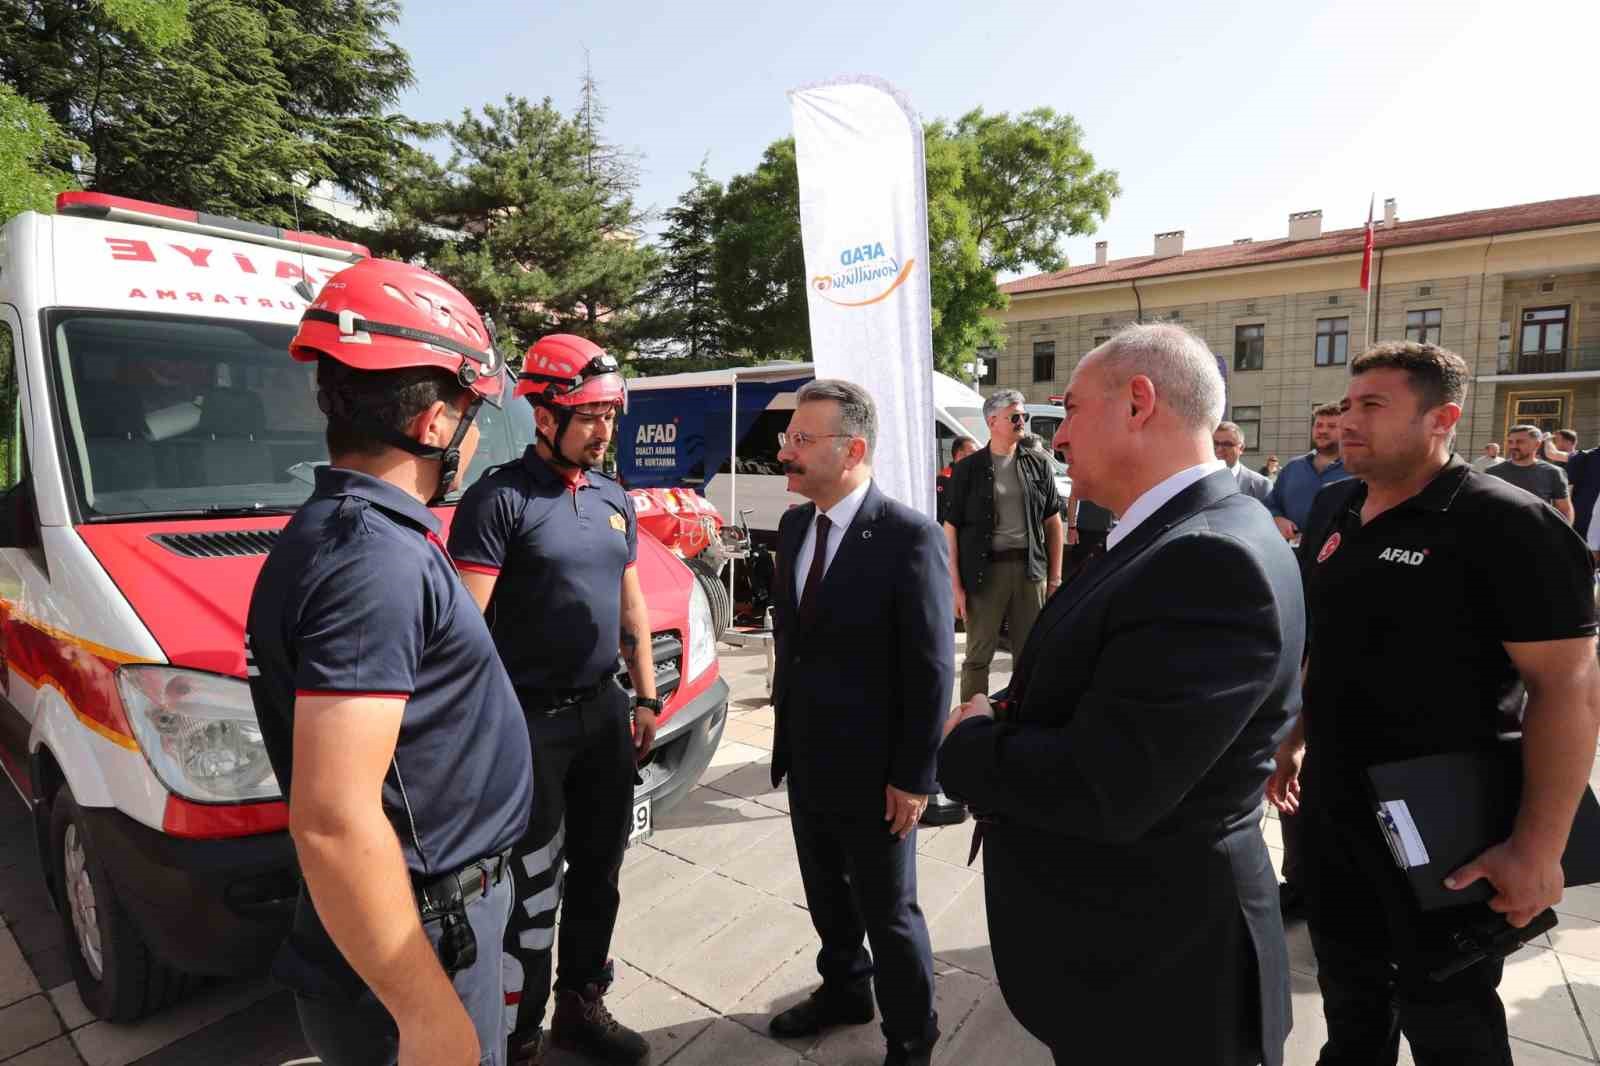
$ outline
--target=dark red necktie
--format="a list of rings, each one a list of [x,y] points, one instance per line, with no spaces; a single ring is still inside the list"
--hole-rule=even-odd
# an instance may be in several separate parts
[[[826,514],[819,512],[816,518],[814,551],[801,598],[800,613],[805,616],[815,609],[819,588],[825,572],[827,544],[831,523]]]

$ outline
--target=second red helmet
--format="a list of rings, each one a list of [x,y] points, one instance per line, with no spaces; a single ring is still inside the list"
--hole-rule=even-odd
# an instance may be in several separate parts
[[[542,402],[570,408],[595,403],[614,403],[625,413],[627,408],[627,385],[616,359],[588,339],[568,334],[552,334],[539,340],[528,349],[514,392],[516,396],[534,395]]]

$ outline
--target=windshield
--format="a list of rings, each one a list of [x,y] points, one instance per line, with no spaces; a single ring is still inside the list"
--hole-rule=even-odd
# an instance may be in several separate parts
[[[65,434],[75,476],[74,490],[85,518],[130,518],[231,509],[293,510],[310,495],[316,466],[327,464],[324,421],[313,392],[315,365],[293,361],[287,353],[294,326],[235,321],[75,312],[52,317],[49,332],[58,390],[67,416]],[[476,417],[482,438],[463,484],[469,484],[491,466],[516,458],[535,437],[530,407],[515,403],[502,410],[484,404]]]

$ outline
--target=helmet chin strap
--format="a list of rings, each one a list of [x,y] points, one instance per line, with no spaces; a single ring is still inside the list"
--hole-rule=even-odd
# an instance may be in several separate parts
[[[559,443],[563,438],[572,421],[574,414],[572,409],[552,404],[544,404],[545,408],[553,414],[557,421],[557,427],[553,440],[536,429],[536,434],[539,440],[546,445],[551,454],[551,463],[559,468],[581,470],[587,469],[581,464],[571,460],[560,450]]]
[[[475,397],[458,421],[455,431],[449,443],[443,448],[426,445],[408,435],[376,422],[362,414],[349,412],[345,415],[361,430],[382,440],[386,443],[425,460],[438,461],[440,465],[438,485],[427,505],[435,507],[444,501],[455,481],[460,468],[460,445],[468,432],[483,402],[481,397]],[[332,408],[345,406],[342,399],[333,397],[324,391],[319,391],[318,402],[324,413],[333,414]]]

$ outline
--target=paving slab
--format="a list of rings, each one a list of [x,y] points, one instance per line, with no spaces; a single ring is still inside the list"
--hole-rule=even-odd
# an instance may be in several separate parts
[[[954,866],[926,855],[919,855],[917,865],[917,898],[930,927],[976,883],[980,884],[978,872],[963,866]],[[970,896],[962,905],[973,905]],[[981,895],[976,905],[982,906]]]
[[[930,935],[936,959],[967,971],[976,973],[993,982],[995,975],[993,958],[990,950],[982,879],[975,879],[950,905],[936,921],[930,923]]]
[[[1554,907],[1559,916],[1579,916],[1600,922],[1600,884],[1565,888],[1562,900]]]
[[[642,1033],[650,1045],[654,1064],[664,1064],[715,1019],[715,1014],[706,1006],[659,980],[651,980],[615,1004],[612,1011],[625,1010],[630,1026]],[[547,1060],[548,1066],[576,1066],[587,1062],[574,1056],[563,1056],[560,1060],[553,1057]]]
[[[680,894],[692,892],[692,885],[710,874],[709,870],[647,845],[631,849],[639,852],[639,861],[624,867],[619,882],[621,897],[618,918],[619,927]]]
[[[47,998],[40,993],[0,1009],[0,1060],[42,1044],[61,1034],[63,1030],[59,1019]]]
[[[1572,914],[1561,915],[1558,925],[1548,933],[1550,945],[1565,956],[1577,956],[1593,960],[1600,961],[1600,922]]]
[[[713,871],[774,834],[791,835],[787,817],[781,812],[704,786],[690,792],[679,806],[662,820],[650,842],[651,846]]]
[[[723,1014],[732,1010],[748,994],[789,959],[801,954],[814,955],[815,935],[809,913],[785,901],[770,896],[698,946],[673,961],[659,974],[663,980]]]
[[[1011,1015],[997,986],[989,985],[976,1008],[970,1013],[959,1028],[945,1037],[935,1049],[933,1060],[934,1066],[973,1066],[992,1063],[1008,1066],[1053,1066],[1054,1060],[1048,1049],[1024,1030]],[[1141,1061],[1134,1055],[1127,1062]]]
[[[726,1018],[720,1018],[706,1027],[671,1060],[673,1066],[785,1066],[798,1066],[803,1060],[800,1053],[782,1043],[759,1035],[742,1025]]]
[[[922,854],[956,866],[966,868],[975,824],[970,818],[966,822],[954,826],[940,827],[935,834],[935,838],[924,847],[919,837],[928,830],[918,828],[917,833],[919,838],[917,851]],[[969,869],[981,871],[981,854]]]
[[[82,1066],[82,1062],[69,1038],[63,1035],[6,1061],[6,1066]]]
[[[734,741],[723,741],[718,748],[700,779],[702,785],[712,783],[724,776],[764,757],[770,757],[770,751]]]
[[[744,914],[772,898],[756,890],[718,875],[713,874],[695,883],[693,891],[674,895],[652,910],[622,926],[614,942],[616,952],[627,962],[653,976],[658,976],[681,957],[698,950],[710,938]]]
[[[1511,1034],[1536,1044],[1584,1057],[1593,1056],[1593,1050],[1561,964],[1554,951],[1529,945],[1508,959],[1499,992],[1506,1009],[1508,1029]]]
[[[718,872],[725,876],[800,906],[804,906],[806,901],[792,833],[785,819],[784,829],[769,836],[734,859],[722,865]]]
[[[48,994],[66,1029],[70,1031],[91,1023],[95,1020],[95,1016],[84,1004],[75,982],[67,982],[49,990]]]
[[[0,928],[0,1008],[41,993],[41,987],[23,956],[21,950],[9,929]]]
[[[125,1066],[246,1008],[280,989],[267,978],[216,983],[196,993],[173,1007],[156,1014],[135,1025],[123,1025],[97,1021],[74,1031],[70,1037],[87,1066]]]
[[[709,787],[717,791],[737,796],[786,813],[790,810],[786,783],[773,788],[770,777],[771,771],[770,757],[748,764],[710,783]]]

